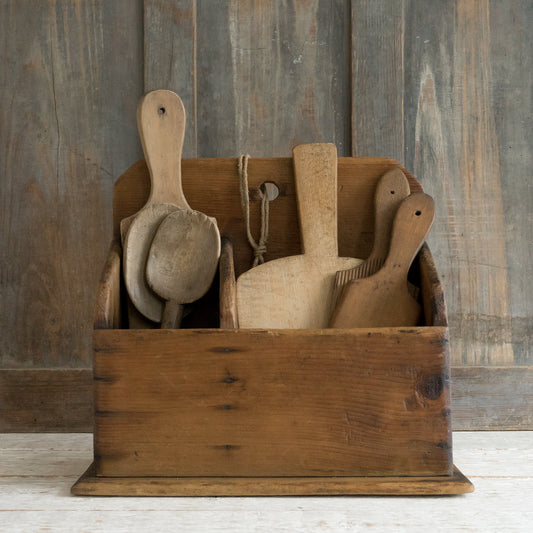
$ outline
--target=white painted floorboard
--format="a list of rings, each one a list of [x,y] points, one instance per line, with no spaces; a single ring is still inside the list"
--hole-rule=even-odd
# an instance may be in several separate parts
[[[476,492],[462,496],[430,497],[378,497],[158,498],[77,497],[70,495],[70,487],[92,461],[92,436],[88,434],[0,434],[0,532],[12,533],[53,532],[175,532],[200,533],[219,532],[244,533],[415,532],[533,532],[533,432],[454,432],[454,463],[474,483]]]

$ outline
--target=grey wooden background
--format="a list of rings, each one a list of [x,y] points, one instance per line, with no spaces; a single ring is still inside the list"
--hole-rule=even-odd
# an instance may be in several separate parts
[[[111,236],[111,198],[113,181],[142,155],[135,125],[135,107],[144,91],[166,87],[180,93],[189,115],[185,151],[186,157],[289,156],[295,143],[323,141],[336,143],[340,155],[393,157],[404,164],[436,199],[437,217],[429,242],[445,285],[451,328],[454,428],[533,428],[533,335],[532,142],[533,1],[529,0],[304,0],[299,1],[113,0],[0,0],[0,180],[1,202],[0,253],[0,431],[82,431],[91,429],[91,320],[96,285]]]

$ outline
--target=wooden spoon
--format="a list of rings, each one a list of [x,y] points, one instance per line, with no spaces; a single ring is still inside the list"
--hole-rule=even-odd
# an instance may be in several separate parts
[[[351,268],[361,263],[361,259],[339,257],[337,238],[337,157],[335,144],[317,143],[296,146],[293,151],[294,170],[303,254],[274,260],[255,267],[240,275],[237,281],[237,304],[239,328],[268,328],[291,329],[320,328],[327,327],[330,313],[335,271]]]
[[[432,198],[424,193],[413,193],[400,204],[394,219],[389,253],[383,267],[374,275],[364,278],[349,281],[344,288],[331,318],[330,327],[337,328],[416,326],[420,318],[421,306],[410,294],[407,284],[407,277],[410,266],[423,243],[434,219],[434,203]]]
[[[179,328],[184,304],[191,303],[202,297],[211,286],[217,269],[221,246],[219,232],[215,219],[197,211],[178,209],[166,217],[157,230],[150,249],[146,267],[146,276],[149,286],[166,301],[161,323],[162,328]]]
[[[145,278],[145,270],[148,253],[156,231],[163,219],[178,208],[190,209],[183,193],[181,181],[181,158],[185,128],[185,110],[182,102],[178,95],[170,91],[159,90],[147,93],[138,104],[137,119],[140,136],[151,179],[151,191],[148,201],[138,213],[121,221],[121,235],[123,235],[123,264],[125,283],[129,297],[137,309],[145,316],[156,323],[161,321],[164,301],[150,289]]]
[[[398,206],[410,193],[409,183],[404,173],[398,167],[388,171],[379,179],[374,196],[374,241],[372,251],[366,260],[358,266],[354,268],[337,272],[335,278],[333,303],[335,307],[337,299],[346,283],[353,279],[360,279],[374,274],[381,268],[387,256],[389,249],[391,229]]]

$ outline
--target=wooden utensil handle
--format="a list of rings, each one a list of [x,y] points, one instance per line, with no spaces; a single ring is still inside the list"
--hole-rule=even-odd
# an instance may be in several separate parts
[[[422,192],[410,194],[399,206],[393,224],[389,253],[381,271],[393,271],[395,279],[405,279],[412,262],[422,245],[434,219],[434,202],[432,197]]]
[[[186,115],[184,106],[178,95],[171,91],[163,90],[148,92],[140,101],[137,110],[137,120],[140,137],[152,182],[150,195],[148,203],[169,203],[185,209],[190,208],[183,194],[181,178],[181,158],[184,139]]]
[[[227,237],[223,236],[221,239],[221,251],[219,263],[220,282],[219,291],[219,302],[220,328],[225,329],[233,329],[238,328],[238,320],[236,298],[236,286],[233,251],[233,246],[231,240]]]
[[[305,255],[338,256],[337,229],[337,153],[335,145],[327,143],[297,145],[293,150],[293,161],[300,227],[303,249]]]
[[[374,242],[371,257],[385,258],[389,250],[391,231],[395,215],[399,205],[409,194],[410,190],[408,181],[404,173],[399,168],[395,168],[386,172],[379,180],[376,189],[374,197],[374,214],[375,218],[374,233]]]
[[[173,300],[168,300],[165,304],[162,317],[161,324],[161,329],[179,329],[183,315],[183,310],[184,306]]]

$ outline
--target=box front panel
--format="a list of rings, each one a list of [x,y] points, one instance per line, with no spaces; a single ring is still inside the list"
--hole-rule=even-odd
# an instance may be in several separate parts
[[[95,457],[98,476],[323,476],[450,475],[452,470],[449,379],[447,349],[447,329],[434,327],[409,329],[270,331],[233,330],[95,330]]]

